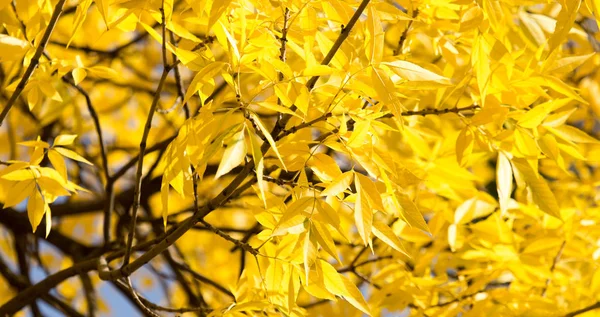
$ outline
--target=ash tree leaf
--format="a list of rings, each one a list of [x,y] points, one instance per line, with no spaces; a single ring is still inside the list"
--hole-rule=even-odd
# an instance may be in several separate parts
[[[223,157],[220,163],[214,178],[217,179],[222,176],[230,172],[234,168],[238,166],[243,162],[247,152],[245,138],[245,128],[242,128],[239,132],[235,133],[227,142],[227,147],[224,152]]]

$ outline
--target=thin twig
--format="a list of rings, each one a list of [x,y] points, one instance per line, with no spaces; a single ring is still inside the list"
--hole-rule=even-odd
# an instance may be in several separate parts
[[[419,13],[419,9],[417,9],[413,11],[412,17],[413,19],[409,21],[406,28],[401,35],[400,39],[399,40],[397,48],[394,51],[394,55],[398,55],[402,52],[404,43],[406,41],[408,33],[413,23],[415,18],[417,17]]]
[[[600,308],[600,301],[598,301],[598,302],[578,310],[565,314],[564,317],[573,317],[587,312],[593,310]]]
[[[556,267],[556,265],[560,258],[562,254],[566,244],[566,240],[563,240],[563,241],[556,255],[553,260],[552,264],[550,268],[550,273],[553,273]],[[545,297],[546,293],[551,281],[551,278],[548,278],[545,283],[545,285],[541,293],[541,297]]]
[[[122,268],[126,267],[129,264],[131,251],[135,234],[136,223],[138,210],[140,205],[143,168],[143,161],[146,149],[147,141],[151,127],[153,115],[156,110],[161,93],[171,67],[166,64],[167,59],[166,38],[166,19],[163,7],[161,6],[161,10],[163,28],[162,41],[163,67],[163,71],[157,88],[153,98],[152,102],[145,125],[143,135],[140,144],[140,149],[136,174],[134,195],[134,199],[132,207],[132,216],[129,228],[129,232],[126,247]]]
[[[178,262],[174,262],[175,266],[189,273],[197,280],[204,283],[208,284],[212,286],[224,294],[232,298],[235,298],[234,294],[223,286],[203,275],[193,270],[188,266],[184,264],[182,264]]]
[[[103,269],[106,261],[103,262],[101,257],[97,263],[99,268],[99,277],[104,280],[115,280],[131,274],[161,253],[165,250],[181,237],[185,233],[195,226],[194,225],[208,214],[229,200],[233,196],[239,194],[237,188],[249,174],[253,165],[249,162],[233,181],[214,198],[210,201],[202,208],[177,226],[171,228],[166,236],[161,237],[157,243],[148,251],[132,262],[123,266],[117,270],[109,270]],[[239,189],[245,189],[243,185]]]
[[[255,256],[258,255],[259,252],[247,243],[243,242],[232,237],[228,234],[224,232],[213,226],[204,220],[203,219],[199,221],[201,223],[216,234],[224,239],[233,243],[239,248],[240,248],[250,253]]]

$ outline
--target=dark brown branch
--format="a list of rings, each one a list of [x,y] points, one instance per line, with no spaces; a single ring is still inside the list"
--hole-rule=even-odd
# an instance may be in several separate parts
[[[207,222],[203,220],[198,221],[219,236],[230,242],[234,243],[237,247],[242,249],[245,251],[250,253],[255,256],[258,255],[258,251],[248,244],[242,241],[236,239],[232,237],[226,233],[213,226]]]
[[[365,9],[370,1],[368,0],[363,0],[360,4],[356,11],[347,24],[343,29],[339,36],[321,63],[321,65],[328,65],[331,61],[343,43],[349,35],[354,26]],[[320,76],[314,76],[307,82],[306,87],[310,90],[313,88]]]
[[[407,25],[407,26],[401,35],[400,39],[399,40],[397,48],[394,51],[394,55],[398,55],[402,53],[404,42],[406,41],[408,33],[413,23],[415,18],[417,17],[419,13],[419,9],[415,9],[417,10],[414,10],[412,16],[413,20],[410,20]]]
[[[600,301],[597,302],[591,305],[575,311],[565,314],[564,317],[572,317],[588,312],[592,310],[599,309],[600,307]]]
[[[353,271],[357,268],[371,263],[375,263],[381,261],[394,258],[390,255],[388,256],[384,256],[378,257],[371,259],[369,259],[359,263],[355,263],[337,270],[339,274],[340,273],[343,273]],[[360,255],[355,258],[355,259],[359,259],[358,258]]]
[[[176,266],[180,269],[185,271],[191,274],[192,276],[193,277],[201,282],[208,284],[212,286],[221,292],[232,298],[232,299],[235,298],[234,294],[223,286],[212,280],[191,269],[189,266],[176,262],[175,261],[175,266]]]

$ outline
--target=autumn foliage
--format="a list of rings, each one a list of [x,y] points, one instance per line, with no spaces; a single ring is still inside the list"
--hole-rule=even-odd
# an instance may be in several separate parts
[[[126,310],[114,303],[127,301],[138,315],[261,316],[595,316],[600,313],[600,68],[600,0],[444,0],[0,0],[0,232],[0,315],[61,313],[68,316],[123,315]]]

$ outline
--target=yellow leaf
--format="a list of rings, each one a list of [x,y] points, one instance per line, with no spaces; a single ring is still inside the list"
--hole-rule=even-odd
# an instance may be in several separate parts
[[[467,127],[463,128],[459,134],[456,143],[456,155],[457,161],[460,166],[464,167],[468,161],[468,158],[471,154],[473,150],[474,140],[473,132]]]
[[[554,33],[550,38],[548,42],[549,48],[549,54],[555,49],[562,43],[566,42],[568,33],[569,33],[572,27],[580,7],[582,1],[577,1],[561,0],[560,3],[562,7],[556,21],[556,25]]]
[[[278,223],[273,230],[272,236],[282,235],[286,233],[288,229],[303,223],[306,217],[303,213],[307,210],[313,210],[316,206],[316,200],[312,197],[302,197],[290,204],[285,211],[280,219]]]
[[[261,107],[268,109],[272,111],[279,112],[292,115],[300,119],[304,119],[301,116],[287,108],[279,105],[274,102],[265,101],[261,102],[253,103]],[[275,86],[275,89],[277,89],[277,86]]]
[[[53,146],[62,146],[71,145],[77,137],[77,135],[58,135],[54,140]]]
[[[218,41],[225,47],[229,47],[228,54],[232,54],[231,59],[234,66],[237,65],[240,60],[240,54],[237,45],[237,41],[233,37],[221,20],[219,20],[217,26],[212,28],[213,32],[214,31]]]
[[[511,165],[509,160],[506,155],[501,152],[498,153],[497,164],[496,177],[497,185],[498,199],[502,215],[505,215],[508,208],[510,198],[512,191],[512,187],[513,175]]]
[[[48,157],[52,165],[63,178],[66,182],[67,178],[67,170],[64,158],[58,153],[51,149],[49,150],[48,151]]]
[[[340,218],[338,214],[327,202],[319,200],[317,204],[316,205],[318,213],[317,215],[322,217],[323,220],[328,223],[335,228],[339,230],[340,230]]]
[[[596,52],[578,56],[570,56],[559,59],[554,61],[550,67],[549,67],[547,72],[552,74],[561,73],[567,73],[572,71],[583,64],[590,58],[596,54]],[[595,0],[593,1],[599,1]]]
[[[335,69],[329,66],[325,65],[315,65],[313,66],[307,67],[307,68],[303,70],[303,75],[308,77],[319,76],[324,76],[331,75],[334,71]]]
[[[29,198],[27,205],[28,218],[29,218],[33,231],[35,232],[40,223],[45,212],[46,211],[44,199],[39,191],[40,190],[34,190],[33,194]]]
[[[385,224],[381,222],[373,222],[373,234],[378,238],[391,247],[397,251],[407,256],[409,256],[396,235],[390,227]]]
[[[471,63],[475,69],[478,88],[480,92],[481,102],[482,107],[484,107],[487,93],[487,88],[488,80],[490,76],[491,72],[490,67],[490,59],[489,54],[491,45],[488,43],[483,35],[478,35],[475,41],[473,51],[472,49]]]
[[[357,120],[354,125],[354,129],[346,145],[353,148],[362,146],[366,139],[368,135],[370,127],[370,121],[364,120]]]
[[[275,85],[274,88],[275,93],[281,102],[281,103],[287,107],[291,107],[294,103],[295,99],[291,99],[292,96],[289,95],[287,91],[288,84],[286,83],[282,83]]]
[[[71,37],[70,35],[69,40],[67,43],[67,48],[71,43],[71,42],[79,30],[79,29],[85,20],[88,10],[92,4],[92,0],[84,0],[79,3],[75,12],[75,16],[73,19],[73,28],[71,31]]]
[[[342,297],[357,309],[370,316],[371,315],[369,307],[358,288],[346,277],[338,273],[332,265],[325,261],[319,260],[323,273],[325,286],[328,291],[334,294]]]
[[[426,232],[430,232],[429,228],[417,206],[407,195],[403,193],[398,193],[397,198],[402,210],[402,216],[410,226],[417,228]]]
[[[537,105],[522,116],[517,123],[521,126],[527,128],[535,128],[540,125],[543,120],[553,111],[568,104],[572,100],[568,99],[559,99],[557,100],[552,100],[542,104]]]
[[[442,86],[446,86],[451,84],[450,80],[446,78],[413,63],[407,61],[401,60],[396,60],[389,62],[383,62],[382,64],[389,66],[392,71],[402,78],[408,81],[415,82],[430,82],[439,84]]]
[[[227,65],[223,62],[217,62],[219,61],[209,63],[205,66],[196,74],[191,82],[188,87],[188,89],[185,94],[183,103],[187,103],[188,100],[197,92],[202,88],[202,85],[211,80],[222,71],[222,69]],[[205,101],[205,98],[201,98],[202,105]]]
[[[109,4],[110,0],[95,0],[96,5],[104,21],[107,28],[108,28],[109,23],[108,22],[109,8]]]
[[[287,168],[277,148],[275,141],[268,130],[264,125],[263,123],[257,115],[253,113],[249,114],[253,118],[254,122],[258,127],[264,136],[266,138],[272,149],[282,164],[283,168],[287,171]]]
[[[264,173],[264,161],[262,152],[260,144],[258,143],[259,137],[256,135],[250,135],[250,141],[253,159],[254,160],[257,178],[257,182],[262,200],[265,208],[267,207],[266,194],[265,196],[266,187],[264,179],[263,181]]]
[[[369,69],[371,81],[371,85],[375,90],[380,101],[384,103],[388,107],[391,112],[398,120],[402,120],[402,105],[399,99],[395,93],[397,90],[392,81],[389,77],[384,71],[371,67]]]
[[[451,251],[455,252],[457,249],[457,225],[453,223],[454,224],[450,224],[448,228],[448,243],[451,249]]]
[[[349,187],[352,182],[353,178],[353,171],[349,171],[342,174],[337,177],[321,192],[321,196],[336,196],[344,191]]]
[[[367,21],[367,27],[368,35],[366,39],[366,50],[367,58],[371,64],[378,64],[381,60],[383,56],[384,40],[384,34],[381,21],[379,18],[378,12],[375,10],[374,6],[370,6]]]
[[[223,157],[216,172],[215,179],[217,179],[222,176],[226,174],[234,168],[238,166],[243,162],[247,152],[245,138],[244,127],[241,130],[233,135],[229,141],[227,147],[224,152]]]
[[[600,141],[592,137],[586,133],[572,126],[567,125],[563,125],[555,128],[547,127],[547,129],[558,137],[568,142],[585,143],[599,144]]]
[[[51,230],[52,223],[51,210],[48,204],[44,204],[44,211],[46,223],[45,229],[45,238],[47,238]]]
[[[38,140],[34,141],[26,141],[20,142],[17,144],[29,147],[35,147],[48,148],[50,147],[48,143],[43,141]]]
[[[12,61],[16,60],[20,60],[27,51],[29,46],[29,42],[4,34],[0,34],[0,62]]]
[[[93,166],[93,163],[90,162],[75,152],[71,150],[61,147],[54,147],[53,149],[62,155],[71,159],[77,161]]]
[[[74,70],[73,68],[72,74],[74,81],[75,85],[77,85],[84,80],[87,75],[87,73],[85,69],[83,68],[75,68]]]
[[[22,181],[34,179],[36,178],[36,174],[30,169],[21,169],[19,170],[13,171],[8,173],[1,176],[1,178],[12,181]]]
[[[326,227],[321,225],[317,222],[312,222],[312,228],[315,228],[311,232],[324,250],[334,258],[338,263],[342,263],[337,253],[334,241],[330,233]]]
[[[225,11],[231,2],[231,0],[224,0],[222,1],[216,1],[212,2],[212,3],[208,25],[208,29],[212,29],[211,28],[214,24],[221,16]]]
[[[342,174],[337,162],[330,156],[324,153],[317,153],[311,157],[308,162],[308,165],[315,174],[320,179],[325,182],[331,181]]]
[[[366,196],[363,192],[360,185],[358,177],[358,173],[355,173],[356,197],[354,215],[355,222],[358,232],[366,246],[371,240],[370,236],[371,234],[373,218],[373,212],[368,203],[368,200]]]
[[[90,75],[102,78],[111,79],[121,79],[121,77],[117,71],[111,68],[103,66],[95,66],[91,67],[87,67],[86,69],[87,71]]]
[[[35,180],[31,179],[32,180],[21,181],[17,182],[14,186],[12,186],[7,194],[5,199],[3,208],[7,208],[15,206],[24,200],[24,199],[33,194],[34,191],[37,191],[35,184]]]
[[[381,198],[381,195],[378,190],[374,182],[368,177],[360,173],[355,173],[356,181],[355,185],[360,188],[362,193],[367,197],[369,204],[372,209],[376,209],[380,211],[384,210]]]
[[[525,159],[519,158],[513,158],[512,161],[513,165],[522,175],[525,181],[531,190],[533,199],[540,209],[546,213],[559,219],[561,219],[560,208],[556,199],[545,180],[537,173],[533,169]]]

